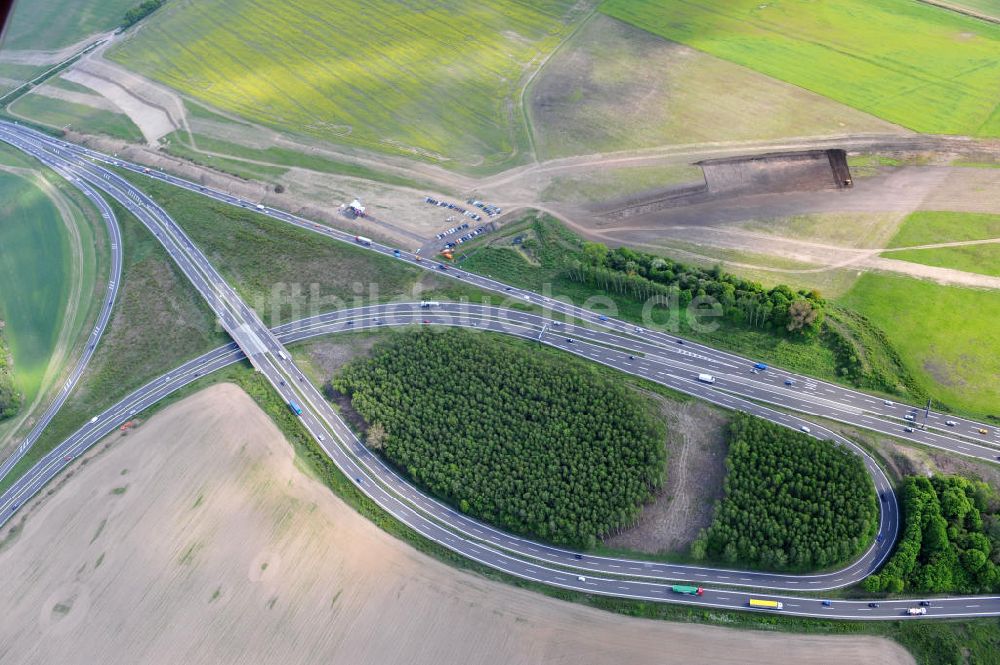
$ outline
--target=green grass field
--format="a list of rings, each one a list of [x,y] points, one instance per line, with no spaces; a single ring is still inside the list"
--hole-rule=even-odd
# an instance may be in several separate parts
[[[862,313],[884,330],[896,346],[905,365],[932,397],[951,408],[974,413],[1000,415],[1000,329],[995,325],[1000,318],[1000,296],[994,291],[984,291],[938,285],[934,283],[903,277],[868,273],[861,276],[851,291],[839,299],[839,303]]]
[[[134,142],[143,142],[143,136],[138,127],[124,114],[107,111],[76,103],[34,94],[29,94],[17,99],[9,108],[10,113],[56,129],[61,129],[68,126],[78,132],[90,134],[102,134]]]
[[[391,2],[387,0],[303,0],[278,4],[257,0],[220,0],[210,3],[170,3],[145,22],[143,28],[109,53],[111,58],[209,104],[271,127],[340,143],[431,160],[457,167],[492,169],[523,160],[528,139],[517,101],[524,76],[567,34],[586,6],[569,0],[544,0],[534,3],[505,0],[483,3],[466,0]]]
[[[818,93],[919,132],[1000,137],[1000,26],[911,0],[840,0],[836,2],[735,0],[605,0],[600,11],[644,29]]]
[[[39,392],[46,389],[46,375],[64,327],[80,328],[80,321],[66,320],[65,315],[71,299],[90,295],[94,285],[96,265],[95,238],[80,218],[64,220],[54,202],[33,181],[5,172],[0,173],[0,316],[6,323],[5,331],[14,359],[16,384],[25,395],[25,404],[29,405]],[[73,243],[67,225],[74,225],[81,238],[79,243]],[[82,299],[77,303],[84,314],[88,311],[88,301]],[[49,382],[58,377],[48,376]]]
[[[971,240],[982,240],[1000,237],[1000,215],[955,212],[922,211],[909,214],[886,246],[892,248]]]
[[[73,44],[91,35],[111,30],[120,25],[126,10],[139,3],[138,0],[74,0],[71,4],[50,0],[36,0],[32,2],[17,2],[10,26],[3,45],[5,50],[52,50]]]
[[[881,255],[887,258],[901,260],[931,266],[940,267],[993,276],[1000,276],[1000,243],[916,250],[905,250],[893,252],[887,252]]]

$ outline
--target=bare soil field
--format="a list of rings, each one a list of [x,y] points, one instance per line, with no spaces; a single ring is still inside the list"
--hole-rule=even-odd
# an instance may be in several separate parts
[[[673,552],[687,552],[700,530],[710,525],[714,511],[714,502],[723,497],[723,482],[726,474],[725,459],[728,449],[726,438],[729,419],[725,414],[700,402],[692,401],[680,403],[658,398],[673,443],[668,448],[667,482],[662,493],[644,507],[638,523],[632,528],[605,541],[605,545],[615,549],[625,549],[650,553]]]
[[[172,405],[106,451],[92,456],[53,495],[31,503],[23,529],[0,553],[0,612],[0,661],[15,663],[300,663],[375,664],[627,663],[631,665],[706,662],[737,665],[770,664],[779,650],[785,660],[801,663],[910,664],[914,660],[897,644],[881,638],[790,635],[631,619],[552,599],[449,568],[378,530],[296,466],[291,449],[267,417],[236,386],[219,385]]]

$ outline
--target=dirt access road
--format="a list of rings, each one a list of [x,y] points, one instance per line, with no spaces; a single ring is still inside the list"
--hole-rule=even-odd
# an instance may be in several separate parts
[[[297,467],[290,448],[270,421],[236,386],[220,384],[171,406],[83,466],[50,497],[34,502],[22,532],[0,552],[0,661],[12,663],[326,663],[358,665],[522,664],[551,663],[656,665],[708,662],[724,665],[770,665],[779,651],[788,663],[913,664],[907,652],[893,642],[881,638],[791,635],[632,619],[560,601],[452,569],[380,531]]]

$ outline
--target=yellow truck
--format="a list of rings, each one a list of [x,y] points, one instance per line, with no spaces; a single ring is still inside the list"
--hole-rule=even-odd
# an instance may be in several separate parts
[[[753,608],[768,609],[774,609],[779,610],[783,609],[783,604],[779,601],[751,598],[749,601],[749,606]]]

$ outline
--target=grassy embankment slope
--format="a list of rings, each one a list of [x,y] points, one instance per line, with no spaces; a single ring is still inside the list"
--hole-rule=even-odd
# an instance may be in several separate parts
[[[667,0],[605,0],[600,11],[646,30],[818,93],[919,132],[1000,137],[1000,100],[995,92],[1000,88],[1000,26],[911,0],[885,0],[875,3],[859,0],[819,3],[797,0],[763,4],[755,0],[733,0],[726,2]]]
[[[209,200],[205,197],[152,179],[122,171],[122,175],[134,182],[162,205],[248,303],[257,310],[269,326],[328,311],[393,300],[411,301],[426,298],[481,300],[490,296],[479,290],[364,249],[340,242],[245,209]]]
[[[43,407],[46,394],[59,382],[81,336],[93,322],[99,308],[109,250],[103,226],[95,210],[75,188],[14,150],[0,147],[0,170],[0,184],[0,276],[0,318],[5,321],[4,334],[13,357],[15,384],[24,397],[24,416],[37,415],[36,410]],[[18,425],[19,419],[0,428],[1,441]]]
[[[226,0],[208,4],[169,4],[149,19],[142,29],[111,50],[108,57],[207,103],[271,127],[337,143],[420,158],[455,167],[492,170],[521,162],[530,146],[517,100],[525,77],[551,52],[584,14],[587,5],[565,0],[524,3],[509,0],[487,3],[453,0],[443,4],[422,1],[403,5],[385,0],[323,2],[314,0],[278,5],[258,0]]]

